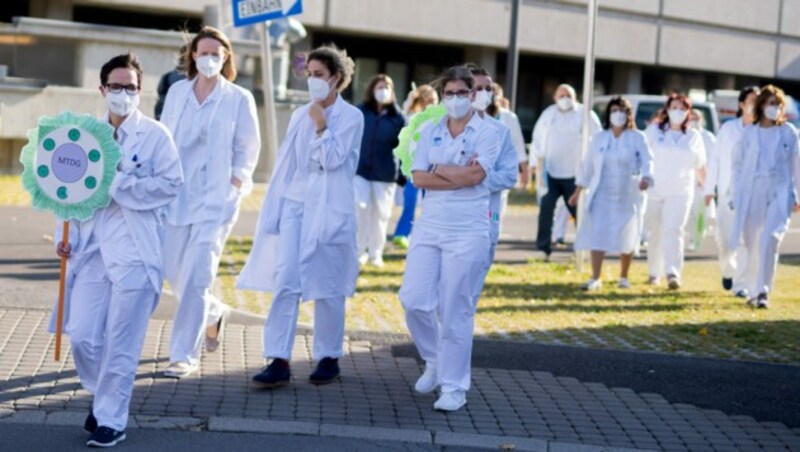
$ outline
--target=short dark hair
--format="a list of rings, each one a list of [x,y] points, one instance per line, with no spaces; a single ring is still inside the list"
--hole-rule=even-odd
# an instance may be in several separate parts
[[[309,62],[313,60],[318,61],[327,67],[332,76],[339,74],[341,79],[337,82],[336,88],[338,92],[344,91],[351,83],[355,68],[355,63],[348,55],[346,49],[340,49],[334,44],[327,44],[313,50],[307,55],[306,62],[306,69]]]
[[[143,70],[139,61],[135,54],[128,52],[128,53],[116,56],[112,58],[101,67],[100,76],[101,85],[106,87],[109,75],[114,69],[123,68],[134,70],[137,76],[137,87],[141,88],[142,84]]]
[[[624,109],[627,116],[627,121],[624,129],[634,129],[636,128],[632,105],[628,100],[620,96],[612,98],[606,106],[603,118],[603,126],[606,130],[611,128],[610,116],[612,107],[616,105]]]
[[[469,63],[464,64],[464,67],[471,71],[473,76],[484,76],[492,79],[492,75],[484,68],[474,63],[469,62]],[[498,94],[494,92],[494,83],[492,83],[493,95],[494,97],[492,103],[486,108],[486,112],[489,116],[494,117],[498,115],[500,108],[496,94]]]
[[[439,93],[440,97],[443,97],[443,91],[445,86],[448,82],[459,81],[463,81],[471,91],[474,87],[474,77],[471,71],[464,66],[452,66],[444,71],[434,83],[434,85]]]
[[[738,102],[737,106],[742,103],[746,101],[747,98],[750,94],[755,93],[757,97],[760,92],[760,87],[755,85],[751,85],[744,88],[740,91],[738,98]],[[742,116],[744,112],[741,107],[738,107],[736,117],[738,118]]]

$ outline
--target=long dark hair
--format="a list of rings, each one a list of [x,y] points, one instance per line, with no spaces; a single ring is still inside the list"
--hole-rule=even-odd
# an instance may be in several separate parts
[[[664,131],[668,130],[670,127],[670,122],[668,116],[669,108],[672,102],[676,100],[680,102],[686,109],[688,114],[692,109],[692,103],[690,99],[686,96],[681,94],[673,93],[669,95],[669,96],[664,106],[664,110],[667,116],[663,122],[660,125],[661,130]],[[684,134],[687,129],[690,116],[691,115],[687,114],[685,119],[681,125],[681,129]]]
[[[610,120],[611,108],[614,106],[619,106],[625,110],[627,117],[627,121],[624,129],[634,129],[636,128],[632,105],[629,101],[618,95],[610,100],[606,107],[603,118],[603,125],[605,129],[610,129],[612,126]]]
[[[377,74],[369,81],[364,94],[364,105],[373,111],[377,112],[379,106],[374,94],[375,88],[379,82],[384,81],[392,94],[391,103],[384,105],[387,113],[393,115],[398,113],[396,105],[396,95],[394,89],[394,83],[390,76],[386,74]]]
[[[746,101],[747,97],[752,93],[755,93],[757,97],[760,92],[760,87],[753,85],[743,88],[740,92],[738,98],[738,105]],[[741,107],[739,105],[736,116],[737,118],[742,117],[744,113]]]

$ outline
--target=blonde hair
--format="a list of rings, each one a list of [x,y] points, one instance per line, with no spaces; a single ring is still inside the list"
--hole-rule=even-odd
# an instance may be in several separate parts
[[[438,95],[435,89],[431,85],[425,84],[426,85],[421,85],[414,91],[412,95],[412,99],[411,103],[408,108],[408,113],[416,113],[421,111],[426,107],[425,103],[427,99],[431,96],[436,96]]]

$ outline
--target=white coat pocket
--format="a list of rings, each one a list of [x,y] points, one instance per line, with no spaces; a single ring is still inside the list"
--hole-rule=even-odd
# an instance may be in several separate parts
[[[346,213],[333,210],[328,210],[320,239],[320,243],[328,245],[342,245],[349,244],[355,240],[355,217],[350,213]]]
[[[241,202],[241,191],[231,184],[229,192],[223,209],[222,224],[228,224],[233,222],[237,219]]]

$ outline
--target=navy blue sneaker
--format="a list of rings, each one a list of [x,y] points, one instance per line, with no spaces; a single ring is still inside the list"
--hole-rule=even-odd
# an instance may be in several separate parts
[[[319,361],[315,371],[310,375],[309,379],[310,383],[317,385],[323,385],[331,383],[340,377],[340,370],[338,364],[338,359],[326,357]]]
[[[291,373],[288,361],[283,359],[273,359],[273,361],[258,374],[253,377],[252,379],[255,384],[260,387],[270,389],[285,386],[289,384],[291,379]]]
[[[89,412],[89,413],[85,420],[84,425],[84,430],[88,433],[93,434],[98,429],[98,425],[97,420],[93,414],[93,410],[91,406]]]
[[[86,444],[91,447],[112,447],[125,440],[126,436],[124,431],[118,431],[108,427],[100,426],[90,436]]]
[[[722,278],[722,283],[723,289],[727,291],[732,289],[733,285],[733,279],[731,278]]]

